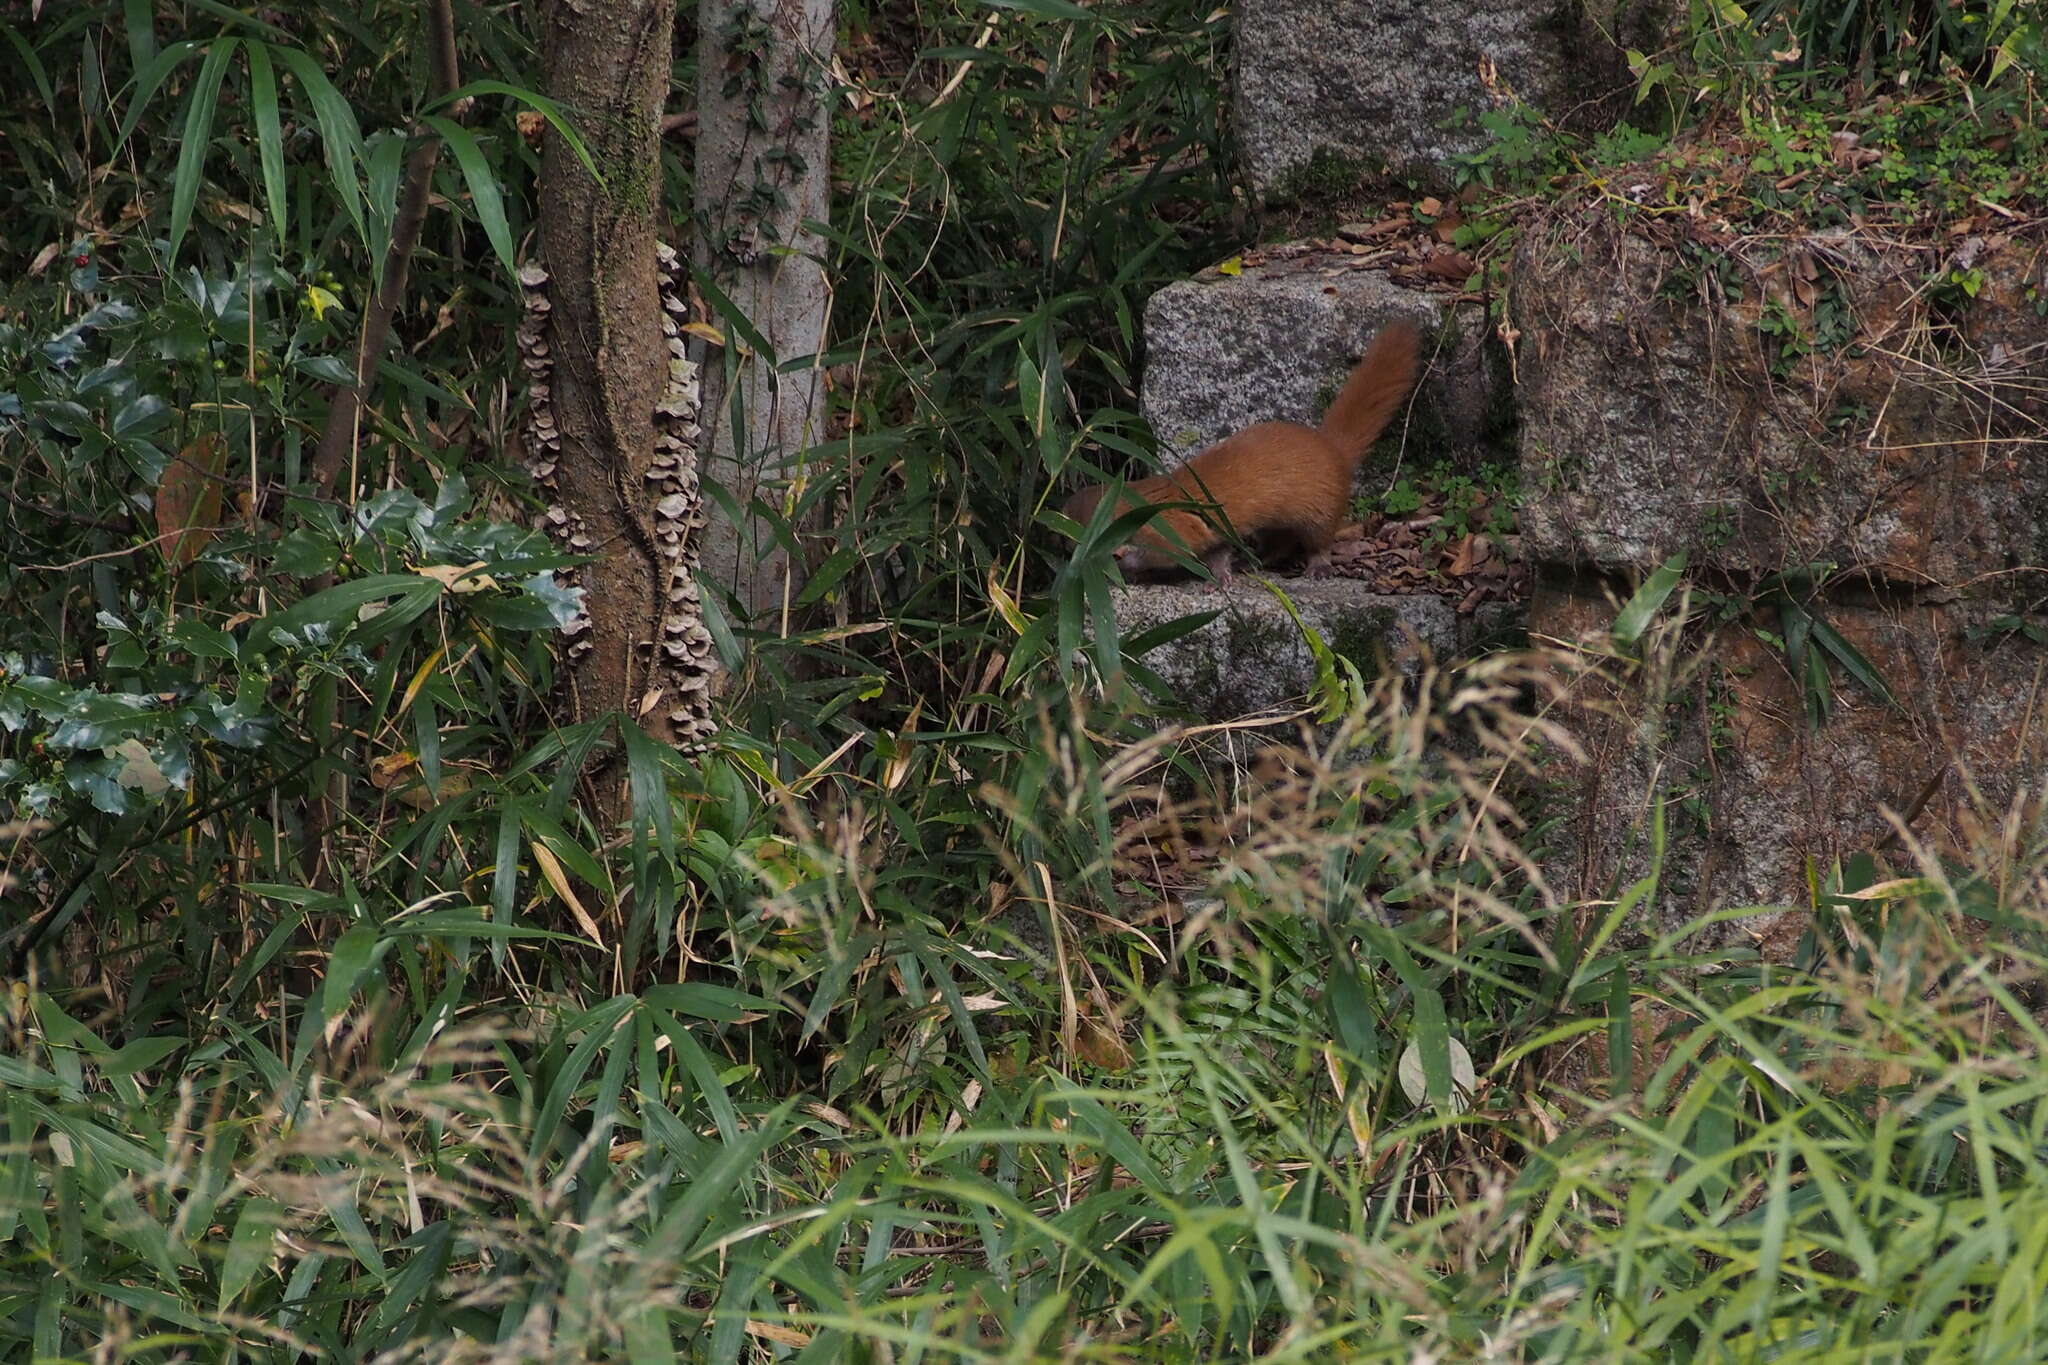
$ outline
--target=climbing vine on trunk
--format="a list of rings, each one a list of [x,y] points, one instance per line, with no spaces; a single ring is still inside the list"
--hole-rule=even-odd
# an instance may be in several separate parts
[[[833,0],[705,0],[701,13],[699,117],[696,164],[696,260],[712,284],[727,339],[706,368],[707,470],[731,496],[732,514],[713,520],[706,548],[707,577],[730,592],[741,611],[763,614],[787,610],[796,586],[787,549],[791,524],[801,519],[805,490],[803,451],[822,440],[825,394],[819,363],[833,291],[820,262],[824,242],[810,224],[824,224],[829,212],[829,146],[825,100],[835,24]]]
[[[687,308],[680,259],[657,240],[660,125],[671,65],[672,6],[652,0],[556,0],[541,21],[547,87],[571,114],[589,151],[589,162],[552,132],[542,154],[538,256],[520,275],[526,307],[519,345],[530,382],[529,467],[547,496],[540,522],[568,551],[593,557],[576,575],[585,592],[584,612],[569,628],[567,687],[579,720],[622,708],[658,736],[684,743],[708,733],[712,640],[702,621],[694,577],[702,519],[696,476],[697,370],[684,353],[680,326]]]

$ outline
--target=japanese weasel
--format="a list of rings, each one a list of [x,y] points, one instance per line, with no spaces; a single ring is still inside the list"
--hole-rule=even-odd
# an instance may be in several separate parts
[[[1307,552],[1310,575],[1328,570],[1327,551],[1350,503],[1357,466],[1392,418],[1415,380],[1419,334],[1411,324],[1399,321],[1379,331],[1316,428],[1283,421],[1259,422],[1201,451],[1178,469],[1123,485],[1129,502],[1202,504],[1192,508],[1165,507],[1114,553],[1126,574],[1153,574],[1179,567],[1168,546],[1176,539],[1187,553],[1203,560],[1219,582],[1229,582],[1232,540],[1280,534]],[[1063,509],[1069,517],[1085,522],[1114,485],[1097,485],[1073,495]]]

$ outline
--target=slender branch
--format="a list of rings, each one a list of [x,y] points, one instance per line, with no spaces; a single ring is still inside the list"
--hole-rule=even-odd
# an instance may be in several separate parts
[[[362,410],[389,338],[392,319],[405,293],[411,260],[419,240],[440,149],[440,138],[424,134],[409,156],[379,286],[363,318],[354,370],[354,383],[336,391],[310,472],[317,491],[329,492],[357,451]],[[441,96],[460,88],[456,62],[452,0],[434,0],[425,22]]]
[[[1901,815],[1898,821],[1875,846],[1874,852],[1883,853],[1900,843],[1903,833],[1915,823],[1939,791],[1949,771],[1952,760],[1944,760],[1936,767],[1912,802]]]
[[[125,533],[133,528],[132,522],[119,524],[102,521],[61,509],[45,506],[20,497],[0,488],[0,498],[20,509],[57,521],[112,533]]]
[[[232,529],[231,523],[208,526],[189,526],[162,533],[136,544],[117,549],[81,557],[65,563],[30,563],[17,566],[23,572],[69,572],[89,564],[121,558],[142,552],[188,534],[213,534]]]
[[[391,320],[405,292],[411,258],[423,225],[440,144],[438,136],[423,135],[409,156],[380,287],[364,317],[355,369],[355,383],[337,391],[310,471],[316,492],[323,495],[333,490],[346,464],[350,470],[345,499],[352,502],[358,477],[353,464],[358,450],[362,408],[389,336]],[[302,819],[301,863],[311,884],[321,886],[328,838],[346,796],[345,783],[337,772],[322,792],[309,796]],[[433,67],[443,97],[459,88],[460,75],[455,50],[452,0],[431,0],[425,19]],[[341,732],[331,725],[319,748],[340,742]],[[467,113],[467,101],[450,112],[458,120]],[[315,584],[316,590],[332,582],[331,574]]]

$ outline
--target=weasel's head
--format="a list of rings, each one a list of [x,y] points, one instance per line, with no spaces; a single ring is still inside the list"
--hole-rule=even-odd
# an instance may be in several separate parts
[[[1114,556],[1125,576],[1186,572],[1173,551],[1199,556],[1215,540],[1215,534],[1200,517],[1185,509],[1166,509],[1135,531],[1130,540],[1114,550]]]
[[[1107,489],[1108,485],[1096,485],[1081,490],[1067,499],[1061,509],[1064,515],[1077,522],[1085,524],[1090,520]]]

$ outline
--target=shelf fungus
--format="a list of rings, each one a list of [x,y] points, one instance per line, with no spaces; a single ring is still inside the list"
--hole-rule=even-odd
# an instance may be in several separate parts
[[[648,483],[661,494],[653,508],[653,523],[666,577],[662,592],[661,651],[666,660],[658,679],[675,743],[697,749],[714,729],[711,713],[712,690],[718,667],[713,641],[703,624],[696,575],[706,514],[698,481],[701,390],[698,367],[688,360],[681,322],[689,316],[688,269],[680,254],[665,244],[657,244],[663,331],[669,355],[668,381],[653,411],[654,447],[647,469]]]
[[[525,436],[528,470],[543,494],[543,507],[533,524],[560,546],[574,549],[593,543],[581,517],[562,504],[558,475],[562,442],[553,404],[551,351],[545,333],[552,304],[547,292],[548,273],[538,262],[528,262],[518,273],[524,307],[515,338],[520,360],[528,378],[528,413]],[[574,667],[595,648],[587,607],[580,605],[577,613],[563,628],[565,662]],[[557,580],[568,587],[583,587],[581,570],[570,568],[553,571]]]
[[[621,512],[644,517],[655,561],[657,620],[631,632],[641,662],[637,683],[645,710],[655,710],[673,743],[687,750],[700,750],[713,729],[710,704],[718,666],[713,640],[704,623],[695,575],[706,516],[697,475],[701,393],[698,367],[689,360],[683,327],[690,315],[687,266],[675,249],[657,245],[662,326],[667,362],[666,382],[653,407],[651,448],[626,471],[620,495],[635,505]],[[563,439],[554,402],[554,360],[549,334],[552,309],[547,270],[531,261],[518,272],[524,307],[515,342],[528,383],[527,466],[543,502],[534,524],[562,549],[584,555],[601,545],[627,543],[604,526],[594,529],[570,506],[561,482]],[[596,632],[586,609],[564,627],[564,659],[573,668],[596,648]],[[585,586],[583,571],[558,569],[557,578],[569,586]]]

